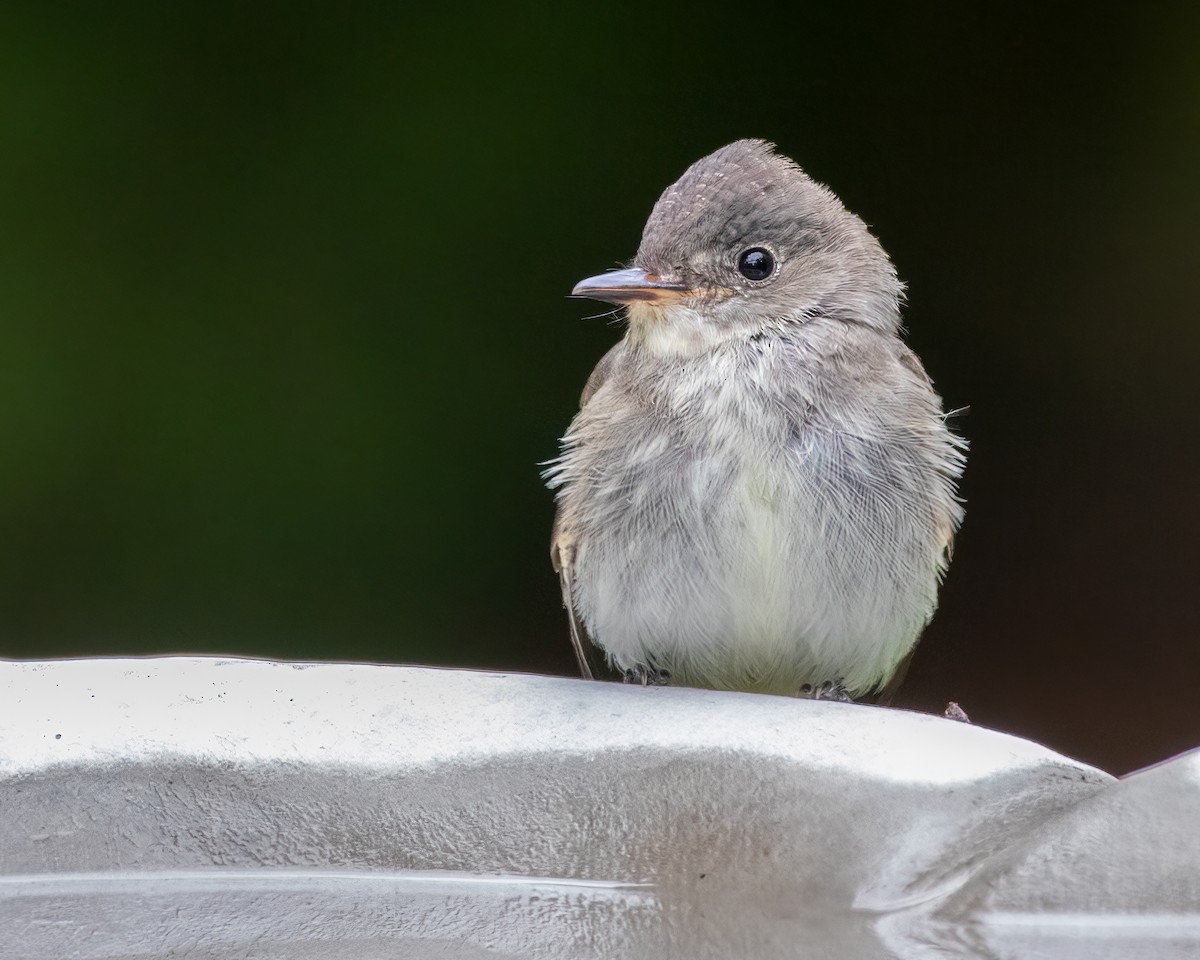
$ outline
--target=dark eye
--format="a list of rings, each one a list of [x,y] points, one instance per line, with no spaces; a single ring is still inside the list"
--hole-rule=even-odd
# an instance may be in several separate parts
[[[738,271],[747,279],[753,281],[760,281],[768,278],[775,272],[775,260],[772,254],[766,249],[756,247],[744,251],[738,258]]]

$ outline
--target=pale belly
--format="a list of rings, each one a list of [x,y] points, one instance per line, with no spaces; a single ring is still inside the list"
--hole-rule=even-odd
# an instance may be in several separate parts
[[[937,583],[931,531],[914,505],[919,501],[903,488],[849,475],[846,463],[831,469],[830,452],[811,445],[782,454],[777,446],[737,457],[715,453],[689,458],[670,470],[629,467],[592,491],[592,498],[611,497],[606,509],[595,510],[577,556],[576,591],[581,613],[589,631],[619,669],[647,663],[670,671],[675,681],[690,685],[796,694],[802,684],[841,679],[851,692],[864,692],[887,679],[912,646],[934,607]]]

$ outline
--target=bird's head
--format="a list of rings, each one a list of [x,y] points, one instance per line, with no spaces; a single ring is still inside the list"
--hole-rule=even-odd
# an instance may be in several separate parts
[[[885,252],[858,217],[848,211],[829,189],[809,178],[797,165],[763,141],[741,139],[694,163],[658,200],[646,224],[639,250],[630,267],[583,280],[571,294],[628,306],[632,341],[657,354],[698,354],[719,344],[823,316],[865,323],[892,333],[898,329],[901,285]]]

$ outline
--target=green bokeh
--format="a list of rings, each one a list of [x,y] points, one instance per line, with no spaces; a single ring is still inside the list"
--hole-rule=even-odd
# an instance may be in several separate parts
[[[910,285],[910,337],[953,407],[971,403],[970,515],[941,614],[913,669],[916,688],[965,690],[1002,718],[1082,680],[1097,697],[1117,696],[1123,675],[1096,666],[1107,657],[1150,666],[1166,678],[1195,671],[1196,466],[1197,236],[1200,213],[1200,19],[1191,7],[1001,15],[950,4],[778,6],[575,6],[299,4],[5,5],[0,24],[0,655],[35,656],[195,651],[570,671],[571,661],[545,549],[553,507],[536,465],[552,455],[590,368],[619,331],[564,295],[576,280],[631,256],[652,200],[691,160],[740,135],[772,138],[872,224]],[[1086,753],[1114,734],[1059,718],[1057,731]]]

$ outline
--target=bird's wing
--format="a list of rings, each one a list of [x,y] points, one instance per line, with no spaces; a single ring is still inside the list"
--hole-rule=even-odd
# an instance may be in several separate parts
[[[948,489],[948,495],[935,501],[941,507],[936,518],[942,560],[939,566],[939,575],[943,575],[951,560],[956,534],[962,518],[962,506],[953,490],[962,471],[967,442],[946,425],[946,420],[955,415],[964,412],[965,408],[940,415],[944,431],[938,439],[943,455],[939,458],[941,479]],[[899,344],[899,360],[912,376],[928,388],[940,407],[941,399],[937,394],[932,381],[916,354],[903,344]]]
[[[580,407],[583,408],[608,379],[616,362],[618,357],[625,350],[625,342],[623,339],[613,346],[600,360],[590,375],[586,383],[580,399]]]
[[[581,676],[586,679],[593,679],[593,673],[586,655],[591,643],[590,638],[576,608],[573,591],[574,581],[574,558],[577,545],[575,535],[569,530],[562,500],[560,499],[554,522],[550,548],[552,565],[559,577],[562,600],[568,615],[570,635]],[[599,362],[587,380],[580,401],[581,408],[585,406],[608,379],[617,357],[624,348],[622,340],[608,351]]]
[[[552,564],[559,577],[562,600],[568,616],[570,637],[577,661],[581,677],[588,680],[593,679],[593,674],[587,659],[586,652],[590,639],[576,609],[573,594],[574,568],[574,543],[569,536],[564,535],[560,527],[561,507],[555,523],[551,544],[551,556]]]

